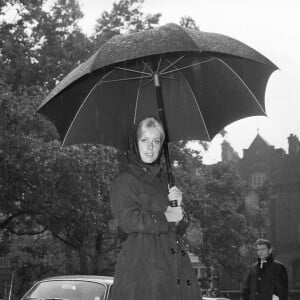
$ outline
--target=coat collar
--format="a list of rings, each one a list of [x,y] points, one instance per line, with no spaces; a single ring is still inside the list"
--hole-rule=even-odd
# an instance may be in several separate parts
[[[274,256],[273,258],[272,252],[266,259],[266,263],[269,264],[271,264],[274,260]],[[261,261],[261,260],[259,257],[257,260],[258,265],[260,265]]]
[[[257,264],[256,269],[257,267],[257,272],[260,274],[264,273],[264,272],[268,266],[272,264],[274,260],[274,258],[272,254],[272,253],[267,257],[265,263],[264,261],[261,268],[261,260],[259,257],[257,260]]]
[[[144,179],[147,181],[151,180],[151,181],[156,179],[157,178],[161,178],[161,173],[162,169],[161,169],[160,165],[156,164],[152,165],[145,164],[141,164],[133,160],[130,160],[128,164],[128,169],[132,171],[135,175]]]

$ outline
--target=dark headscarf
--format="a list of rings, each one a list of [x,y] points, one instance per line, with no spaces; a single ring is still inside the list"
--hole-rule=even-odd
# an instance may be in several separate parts
[[[150,164],[146,163],[141,159],[138,146],[137,131],[140,122],[135,124],[132,128],[129,136],[128,145],[127,155],[128,161],[129,164],[133,164],[142,168],[145,168],[153,174],[157,176],[160,172],[161,170],[160,165],[160,161],[162,154],[162,146],[160,152],[157,159],[152,163]]]

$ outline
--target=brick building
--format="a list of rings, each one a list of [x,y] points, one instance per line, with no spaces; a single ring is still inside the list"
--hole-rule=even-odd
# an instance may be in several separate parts
[[[230,145],[227,141],[223,142],[222,147],[222,161],[234,164],[240,174],[253,188],[245,200],[249,202],[257,201],[256,188],[261,186],[268,180],[271,184],[271,195],[269,205],[269,226],[261,232],[262,237],[269,238],[274,246],[276,258],[284,263],[287,268],[289,276],[289,283],[291,292],[298,290],[300,294],[300,143],[298,137],[292,134],[288,138],[289,147],[287,153],[282,149],[278,149],[268,143],[258,133],[248,149],[244,149],[243,158],[239,159]]]

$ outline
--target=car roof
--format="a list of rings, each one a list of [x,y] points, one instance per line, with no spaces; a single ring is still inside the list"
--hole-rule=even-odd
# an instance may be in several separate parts
[[[215,297],[202,297],[203,300],[231,300],[229,298]]]
[[[231,300],[229,298],[217,297],[209,297],[203,296],[202,299],[205,300]]]
[[[61,275],[63,276],[59,276],[49,277],[44,279],[38,282],[40,282],[52,280],[80,280],[94,282],[100,283],[111,284],[113,283],[113,277],[109,276],[88,275],[87,275]]]

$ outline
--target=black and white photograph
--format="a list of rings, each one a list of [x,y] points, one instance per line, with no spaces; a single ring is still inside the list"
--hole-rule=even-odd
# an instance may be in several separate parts
[[[300,76],[300,2],[293,0],[185,0],[7,0],[0,3],[0,300],[300,300]]]

